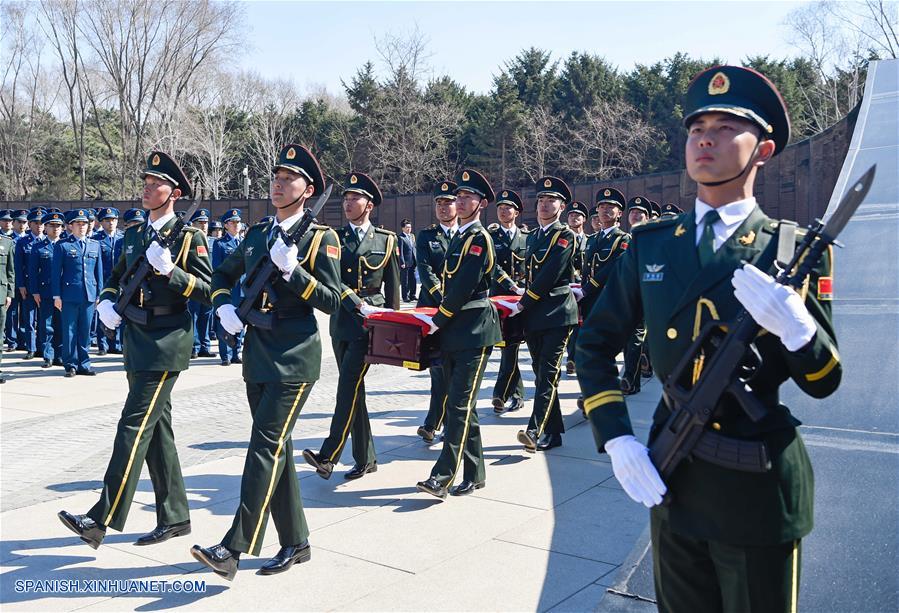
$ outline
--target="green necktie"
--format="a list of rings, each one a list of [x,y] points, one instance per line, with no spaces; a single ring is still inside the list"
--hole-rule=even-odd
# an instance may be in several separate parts
[[[714,245],[715,233],[712,225],[721,218],[717,210],[713,209],[705,214],[704,219],[704,226],[702,235],[698,247],[699,262],[703,268],[713,259],[715,254]]]

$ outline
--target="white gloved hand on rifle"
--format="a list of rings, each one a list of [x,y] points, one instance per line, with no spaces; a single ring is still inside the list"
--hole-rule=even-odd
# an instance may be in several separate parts
[[[216,313],[224,330],[234,336],[238,335],[243,329],[244,325],[238,316],[235,306],[231,304],[224,304],[216,309]]]
[[[122,320],[121,316],[115,311],[113,303],[110,300],[106,299],[99,303],[97,310],[98,316],[105,327],[112,330],[117,328],[121,324]]]
[[[611,460],[614,475],[630,498],[649,508],[660,504],[667,489],[649,456],[648,449],[632,435],[624,435],[612,439],[605,443],[605,449]]]
[[[298,264],[298,248],[296,244],[287,245],[280,235],[271,248],[269,253],[273,263],[277,266],[282,273],[282,277],[287,281]]]
[[[172,257],[171,251],[167,248],[163,248],[158,242],[154,241],[146,250],[146,256],[148,261],[159,274],[166,276],[171,274],[175,267]]]

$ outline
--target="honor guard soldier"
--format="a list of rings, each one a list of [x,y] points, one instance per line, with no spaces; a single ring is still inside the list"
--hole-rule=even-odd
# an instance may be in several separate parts
[[[648,359],[644,354],[645,327],[641,321],[641,325],[633,330],[624,348],[624,367],[621,377],[620,388],[625,395],[631,395],[641,392],[641,371],[645,359],[648,366]],[[632,229],[642,224],[650,222],[652,212],[651,201],[642,196],[635,196],[628,201],[627,209],[629,226]]]
[[[811,531],[814,494],[812,468],[795,419],[779,399],[778,388],[789,378],[811,397],[824,398],[837,389],[842,373],[831,316],[831,264],[827,251],[799,294],[758,269],[779,245],[779,224],[763,214],[752,193],[758,169],[786,146],[790,131],[786,108],[775,86],[759,72],[736,66],[718,66],[699,73],[688,86],[685,108],[687,174],[699,184],[693,212],[633,228],[633,240],[583,329],[578,347],[579,378],[598,447],[609,454],[614,472],[629,496],[650,508],[655,589],[660,611],[796,611],[799,591],[800,540]],[[664,381],[686,354],[693,338],[708,321],[732,322],[742,307],[763,328],[753,342],[761,361],[745,388],[766,414],[753,422],[729,394],[720,398],[708,430],[743,444],[763,444],[769,464],[750,471],[743,461],[723,465],[714,463],[716,454],[679,463],[663,484],[642,443],[634,438],[625,402],[616,385],[614,357],[644,317],[656,372]],[[651,446],[670,413],[666,401],[659,402],[649,437]],[[692,381],[702,376],[702,363],[697,361]],[[668,486],[671,504],[659,506]]]
[[[565,225],[559,222],[559,218],[571,198],[571,192],[566,183],[559,178],[548,176],[539,179],[536,184],[538,229],[531,232],[528,238],[527,259],[527,289],[519,302],[514,305],[513,316],[522,310],[527,345],[530,353],[535,377],[535,395],[532,413],[526,430],[519,431],[518,438],[527,452],[544,451],[561,445],[564,428],[557,390],[565,348],[572,330],[578,323],[577,293],[570,286],[573,277],[575,240],[574,233]]]
[[[27,351],[27,346],[24,340],[24,336],[19,329],[22,300],[21,292],[14,278],[15,289],[11,304],[7,310],[5,327],[7,336],[7,344],[13,349]],[[19,209],[11,211],[12,225],[12,239],[14,243],[14,253],[19,241],[28,238],[27,226],[28,210]],[[18,268],[14,276],[18,276]]]
[[[458,229],[455,190],[457,186],[455,182],[446,180],[440,183],[434,193],[435,213],[438,223],[420,231],[416,241],[416,259],[421,287],[417,303],[418,307],[438,307],[443,298],[441,275],[448,245],[453,236]],[[431,381],[429,408],[424,424],[418,428],[417,434],[427,443],[433,443],[436,433],[443,425],[445,416],[446,390],[442,365],[438,359],[428,367]]]
[[[492,347],[502,339],[498,313],[488,295],[495,264],[492,240],[479,221],[481,211],[494,199],[494,193],[487,179],[476,170],[463,170],[457,179],[456,196],[459,230],[449,244],[443,268],[443,296],[434,318],[423,314],[416,316],[429,325],[429,335],[441,330],[440,345],[447,391],[445,431],[442,450],[427,480],[416,483],[418,490],[442,499],[449,493],[455,496],[468,495],[485,486],[485,467],[476,406],[479,391]],[[461,466],[463,479],[459,485],[452,487]]]
[[[13,240],[7,236],[0,234],[0,342],[4,337],[5,331],[6,316],[7,310],[12,302],[12,297],[15,291],[15,282],[14,253],[15,245]],[[0,383],[5,383],[5,378],[1,370],[0,373]],[[2,360],[3,344],[1,341],[0,344],[0,360]]]
[[[655,220],[660,218],[662,210],[659,204],[654,201],[649,200],[650,210],[650,221]]]
[[[146,312],[147,324],[129,320],[123,331],[124,365],[129,385],[129,392],[118,424],[111,457],[104,478],[100,500],[83,516],[63,511],[59,513],[60,520],[94,549],[99,547],[108,528],[123,530],[143,464],[146,460],[154,490],[157,527],[137,540],[137,545],[152,545],[190,532],[188,504],[172,429],[171,392],[180,373],[188,368],[192,342],[191,318],[185,305],[188,299],[209,301],[210,261],[205,237],[194,229],[183,226],[176,240],[174,253],[154,240],[156,236],[169,236],[176,226],[174,207],[179,197],[192,197],[191,186],[176,162],[163,152],[151,152],[144,173],[143,208],[148,211],[146,224],[129,227],[122,240],[124,250],[100,295],[99,316],[104,326],[113,330],[122,324],[122,318],[113,306],[121,286],[129,282],[123,275],[133,261],[145,255],[153,270],[131,305]]]
[[[43,357],[42,368],[48,368],[54,365],[63,366],[61,313],[55,306],[53,298],[52,280],[55,245],[60,239],[64,222],[64,214],[54,212],[45,214],[42,220],[46,235],[33,246],[29,266],[29,289],[38,307],[37,328],[37,341]]]
[[[311,558],[308,534],[293,457],[292,429],[321,371],[321,341],[314,310],[333,314],[340,306],[340,251],[338,235],[329,227],[312,224],[298,240],[287,245],[282,234],[292,235],[301,225],[309,199],[316,200],[325,190],[325,177],[315,157],[306,147],[290,143],[282,148],[273,171],[271,198],[278,220],[254,225],[213,274],[213,302],[224,329],[234,336],[244,328],[230,295],[243,274],[249,273],[264,258],[269,258],[281,274],[271,284],[274,301],[264,292],[255,307],[273,315],[271,330],[250,325],[247,329],[243,372],[252,419],[252,429],[240,487],[240,500],[231,526],[220,544],[209,547],[193,546],[191,554],[229,581],[236,575],[240,554],[260,555],[270,513],[281,545],[277,554],[260,567],[261,575],[277,574]],[[240,216],[233,209],[225,217],[235,233]]]
[[[26,351],[24,359],[28,360],[35,357],[37,350],[36,328],[37,306],[32,296],[28,290],[28,273],[29,263],[32,246],[42,238],[44,209],[34,208],[27,214],[28,233],[16,242],[15,262],[16,266],[16,281],[19,297],[18,346]]]
[[[11,211],[7,209],[2,209],[0,212],[0,236],[3,236],[12,239],[13,235],[12,224],[12,218]]]
[[[583,202],[575,201],[568,207],[567,219],[568,225],[575,235],[574,261],[574,272],[573,281],[582,285],[583,274],[587,244],[587,235],[584,228],[589,212],[588,208]],[[568,359],[566,365],[566,374],[571,375],[575,374],[575,347],[579,326],[576,324],[568,341]],[[579,319],[584,315],[579,307]]]
[[[364,173],[354,172],[349,175],[343,195],[343,211],[349,222],[338,234],[341,244],[341,307],[330,318],[330,333],[339,373],[336,403],[329,434],[318,453],[305,449],[302,455],[323,479],[328,479],[347,442],[351,437],[354,466],[343,476],[347,479],[357,479],[377,470],[376,456],[366,402],[364,378],[370,366],[364,360],[368,347],[368,333],[363,326],[364,316],[385,308],[400,308],[400,283],[397,235],[390,231],[373,227],[370,219],[371,211],[382,203],[382,194],[376,183]]]
[[[221,238],[217,239],[212,246],[212,266],[215,271],[228,257],[238,249],[243,240],[240,236],[240,229],[242,221],[239,209],[231,209],[224,214],[218,223],[225,229],[225,235]],[[216,334],[219,339],[219,351],[222,366],[228,366],[232,364],[242,364],[241,353],[244,336],[243,327],[234,336],[237,342],[233,348],[224,340],[220,320],[216,314],[215,319]],[[238,280],[231,289],[231,302],[235,307],[239,305],[242,298],[240,290],[240,280]]]
[[[209,226],[208,239],[212,245],[212,240],[217,240],[222,238],[224,231],[224,227],[221,221],[213,219],[209,222]],[[238,235],[240,234],[238,230]]]
[[[119,213],[118,209],[111,207],[99,209],[97,216],[102,228],[91,237],[100,243],[104,275],[109,276],[112,272],[117,258],[121,251],[117,247],[124,234],[118,229]],[[121,329],[117,330],[111,343],[101,326],[97,336],[97,344],[98,350],[97,354],[101,356],[107,353],[122,354],[121,337]],[[95,326],[98,317],[95,313]]]
[[[191,358],[204,357],[216,357],[217,353],[212,351],[211,342],[211,337],[213,333],[213,310],[211,306],[192,300],[188,300],[188,308],[193,320],[194,340]],[[202,208],[194,212],[190,219],[190,225],[206,236],[208,228],[210,211]],[[207,243],[212,251],[213,246],[207,237]]]
[[[73,233],[65,240],[56,242],[52,259],[51,278],[51,290],[55,307],[61,312],[60,320],[62,335],[63,362],[66,378],[78,375],[94,376],[96,372],[92,369],[89,356],[90,338],[90,328],[103,279],[102,257],[99,243],[87,237],[90,222],[84,208],[70,211],[68,222]]]
[[[666,203],[662,208],[661,217],[665,218],[670,217],[676,217],[684,212],[681,208],[676,205],[672,203]]]
[[[132,208],[125,212],[123,217],[124,227],[124,231],[134,226],[142,225],[145,221],[145,217],[142,209]]]
[[[496,258],[490,290],[491,296],[514,294],[523,295],[525,286],[525,259],[527,248],[527,234],[515,224],[522,211],[522,201],[518,193],[509,189],[502,189],[496,201],[497,215],[499,222],[489,230],[495,248]],[[501,357],[496,382],[494,386],[492,402],[495,413],[520,410],[524,403],[524,386],[518,362],[520,343],[501,341],[496,345],[501,346]]]

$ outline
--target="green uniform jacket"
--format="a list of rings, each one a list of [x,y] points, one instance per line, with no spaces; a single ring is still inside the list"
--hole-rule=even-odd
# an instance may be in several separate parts
[[[124,364],[126,371],[182,371],[188,368],[193,345],[192,319],[187,309],[187,300],[210,304],[211,263],[207,241],[204,234],[191,227],[184,227],[171,252],[176,266],[170,278],[154,273],[149,281],[150,296],[143,292],[137,297],[137,307],[184,307],[174,314],[156,316],[151,314],[146,327],[130,321],[123,324]],[[109,299],[115,302],[121,284],[129,280],[120,278],[132,261],[140,257],[150,243],[147,232],[149,221],[125,230],[122,252],[99,296],[99,300]],[[165,235],[171,231],[177,220],[173,217],[161,230],[160,234]]]
[[[0,236],[0,308],[5,302],[6,298],[14,296],[14,279],[15,275],[14,270],[14,241],[5,236]]]
[[[400,288],[397,237],[395,233],[371,226],[360,242],[354,230],[348,224],[338,232],[341,250],[340,272],[341,286],[340,298],[342,307],[333,314],[330,321],[330,332],[332,340],[352,341],[366,336],[367,332],[363,326],[364,318],[357,308],[363,301],[370,305],[395,309],[400,308]]]
[[[581,302],[584,315],[588,314],[607,282],[616,262],[626,251],[630,238],[629,234],[616,225],[606,236],[601,231],[591,236],[588,240],[585,255],[585,265],[582,276],[582,289],[585,295]]]
[[[633,433],[619,385],[615,358],[636,326],[645,318],[649,347],[655,372],[663,382],[676,366],[703,325],[710,320],[731,321],[742,308],[732,292],[731,277],[742,261],[754,262],[771,240],[775,240],[777,224],[756,208],[719,250],[710,264],[700,269],[696,245],[696,225],[693,213],[643,224],[633,229],[633,239],[580,332],[577,348],[578,377],[599,450],[609,439]],[[669,481],[673,504],[652,510],[667,516],[674,531],[695,537],[739,544],[770,545],[801,538],[812,529],[813,477],[810,462],[795,427],[799,423],[778,400],[778,387],[789,378],[812,397],[823,398],[834,392],[840,382],[841,372],[832,322],[830,302],[817,299],[818,276],[829,275],[830,257],[821,262],[803,291],[807,308],[817,322],[817,334],[807,346],[796,352],[788,352],[777,337],[763,330],[755,343],[764,363],[750,385],[770,413],[755,424],[728,397],[723,398],[715,412],[713,428],[726,437],[765,441],[774,467],[768,472],[759,474],[730,470],[698,460],[682,462]],[[655,411],[650,441],[670,413],[662,401]]]
[[[442,273],[444,294],[433,321],[440,329],[441,350],[449,352],[493,346],[502,339],[498,312],[487,296],[495,263],[495,251],[489,234],[477,220],[462,231],[456,233],[449,245]]]
[[[419,293],[418,307],[437,307],[442,300],[441,281],[438,275],[441,273],[449,240],[442,228],[436,224],[420,231],[416,239],[416,256],[417,268],[422,289]]]
[[[573,252],[573,282],[581,282],[584,274],[584,269],[586,265],[586,252],[590,236],[583,234],[574,234],[575,240],[575,246]]]
[[[515,237],[510,240],[507,233],[499,224],[489,226],[489,232],[495,248],[496,258],[490,290],[491,296],[510,294],[513,285],[519,287],[525,287],[525,262],[527,247],[527,233],[516,227]]]
[[[538,229],[530,232],[527,239],[527,260],[526,264],[527,288],[520,301],[524,310],[520,316],[525,318],[525,331],[529,332],[577,324],[578,318],[577,303],[569,287],[573,277],[573,258],[575,246],[575,235],[566,225],[556,221],[544,233]]]
[[[321,357],[321,340],[313,308],[329,314],[337,310],[339,305],[339,268],[340,254],[339,241],[335,232],[327,226],[312,225],[297,245],[299,263],[287,281],[280,274],[271,286],[277,297],[276,304],[272,304],[269,296],[261,296],[255,308],[272,309],[277,314],[271,331],[249,325],[244,342],[243,378],[252,383],[291,382],[314,382],[320,377]],[[221,263],[212,275],[212,300],[214,308],[231,303],[231,291],[242,275],[251,272],[259,261],[268,258],[270,236],[274,221],[253,225],[239,246]],[[302,221],[298,221],[287,233],[293,232]]]

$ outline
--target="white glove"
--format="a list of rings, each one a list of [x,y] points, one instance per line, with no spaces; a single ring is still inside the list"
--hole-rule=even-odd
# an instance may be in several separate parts
[[[279,236],[271,248],[269,253],[273,263],[281,270],[284,279],[288,280],[290,276],[298,264],[298,248],[295,243],[289,246]]]
[[[224,330],[226,330],[229,334],[237,336],[243,329],[244,325],[238,316],[235,306],[231,304],[224,304],[216,309],[216,313]]]
[[[513,286],[515,287],[511,288],[513,292],[519,296],[523,296],[525,292],[524,288],[519,287],[517,286]]]
[[[163,248],[159,243],[154,241],[146,250],[146,257],[155,270],[162,275],[167,276],[174,270],[175,266],[172,257],[171,251],[167,248]]]
[[[110,300],[106,299],[99,303],[97,310],[99,318],[105,327],[109,329],[116,329],[122,322],[122,317],[114,310],[114,305]]]
[[[584,293],[581,287],[574,286],[569,284],[569,286],[575,298],[578,302],[582,300],[584,296]]]
[[[623,435],[606,442],[605,449],[611,459],[614,475],[630,498],[649,508],[662,503],[662,496],[666,493],[667,489],[655,467],[650,460],[647,448],[632,435]]]
[[[513,317],[520,313],[522,310],[520,303],[516,302],[511,302],[499,300],[497,302],[511,311],[508,317]]]
[[[431,335],[437,332],[439,329],[434,323],[432,317],[425,314],[419,313],[414,313],[414,317],[427,324],[430,328],[427,335]]]
[[[748,263],[741,269],[736,269],[732,279],[732,284],[735,289],[735,296],[742,304],[758,324],[780,338],[783,345],[790,351],[797,351],[807,344],[813,337],[816,331],[816,322],[805,306],[801,297],[790,287],[777,283],[775,279]]]
[[[362,303],[359,308],[360,311],[363,316],[367,317],[372,314],[376,313],[385,312],[389,312],[393,310],[389,308],[385,308],[369,305],[366,303]]]

